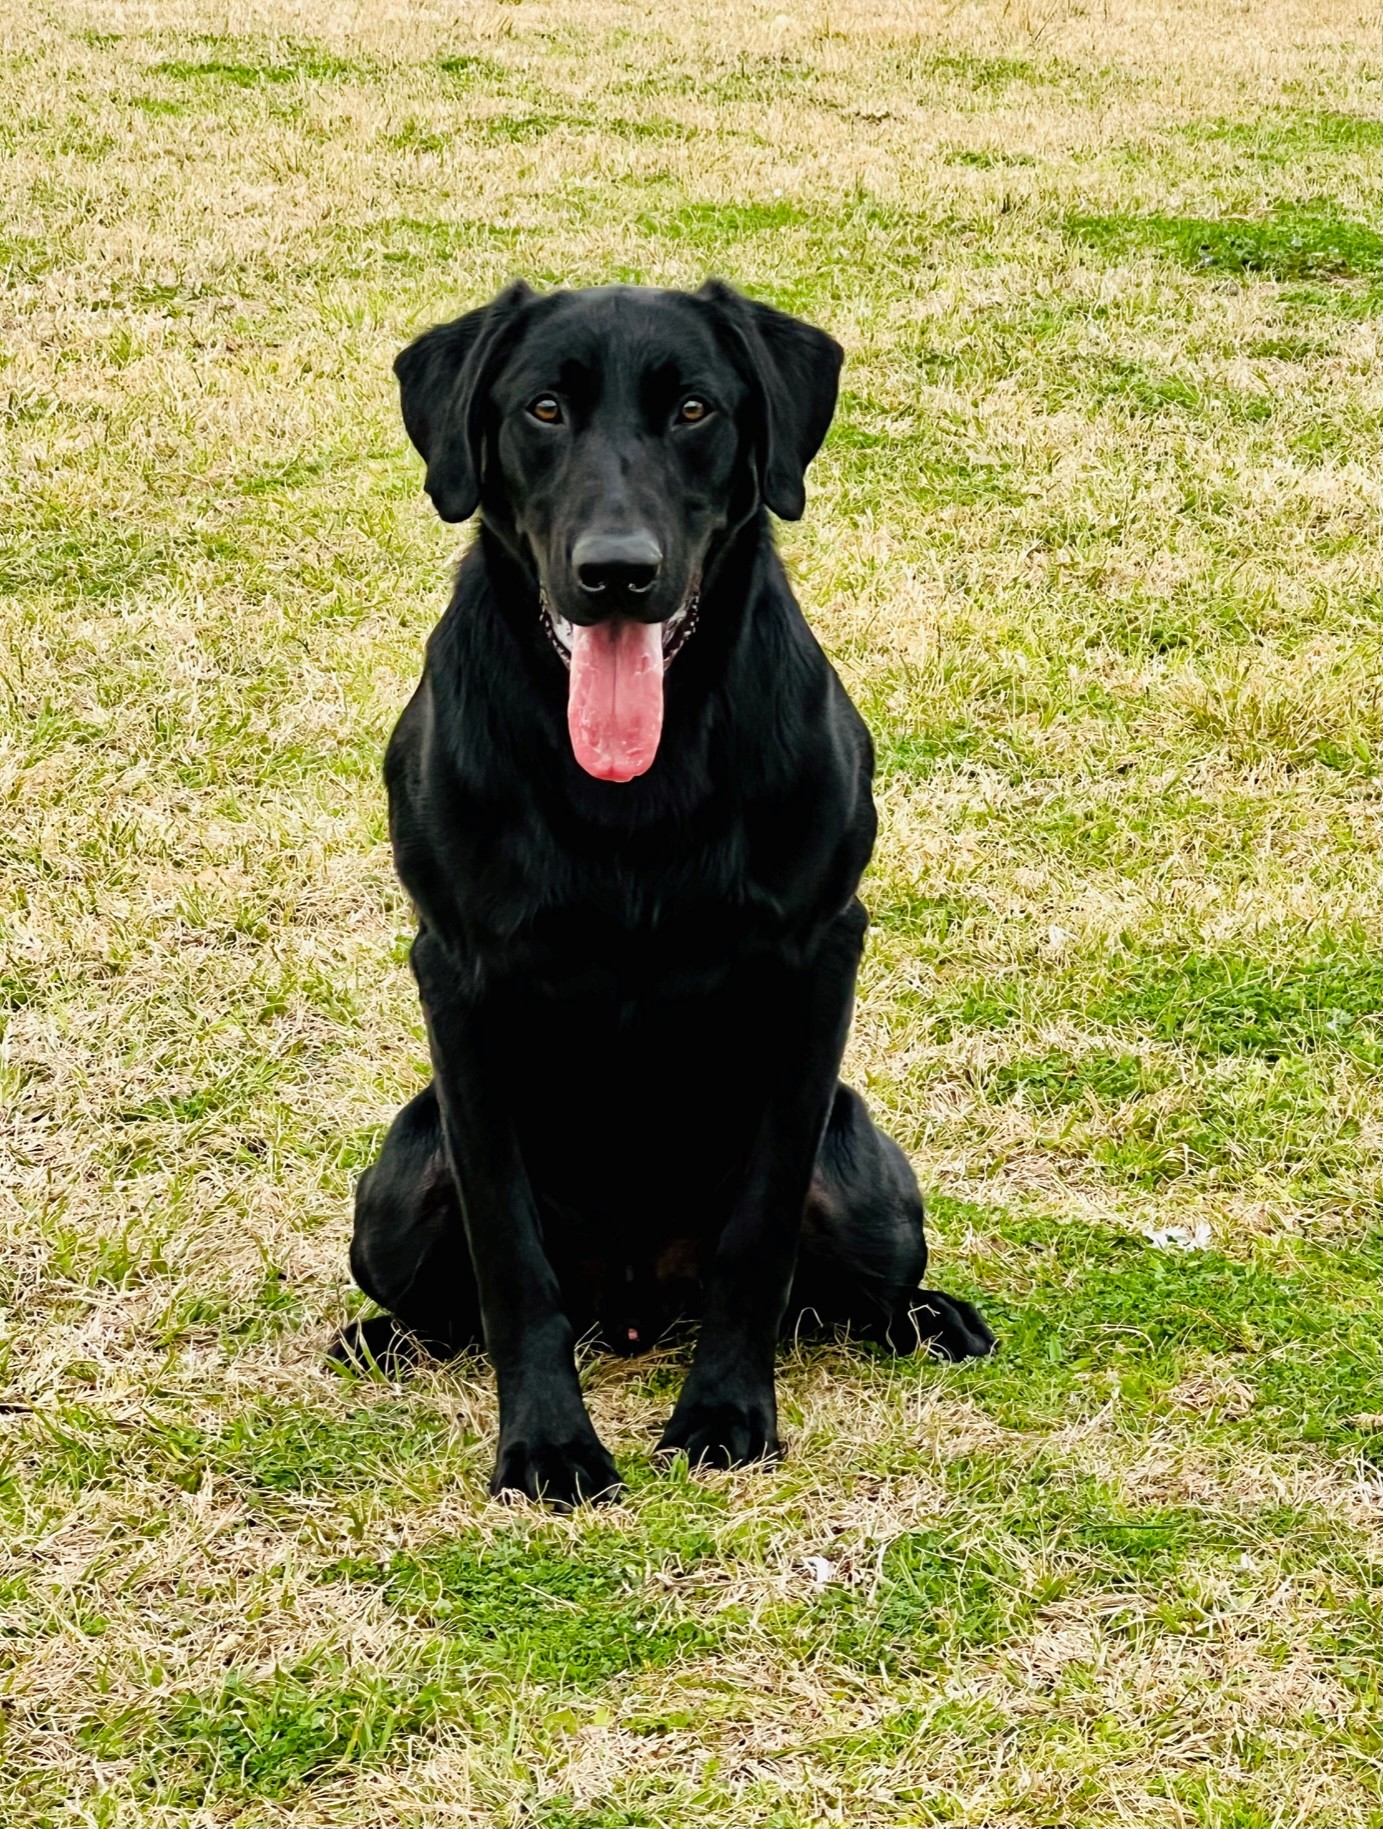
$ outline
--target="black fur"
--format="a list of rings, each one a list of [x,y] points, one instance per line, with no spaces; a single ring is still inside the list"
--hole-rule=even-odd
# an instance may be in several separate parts
[[[564,1504],[615,1492],[619,1476],[585,1413],[573,1360],[574,1339],[595,1327],[614,1351],[643,1351],[679,1316],[701,1318],[693,1365],[659,1446],[724,1466],[775,1454],[774,1346],[782,1331],[815,1324],[954,1359],[992,1350],[993,1337],[970,1305],[918,1287],[927,1259],[921,1199],[907,1161],[838,1078],[866,919],[855,893],[875,837],[870,736],[798,609],[773,546],[767,512],[801,514],[804,476],[833,413],[841,350],[822,332],[714,284],[695,296],[617,288],[539,298],[522,287],[416,341],[397,361],[406,427],[428,464],[427,487],[443,518],[483,517],[385,761],[396,863],[419,917],[413,956],[436,1077],[399,1115],[358,1192],[352,1271],[389,1315],[347,1331],[337,1352],[391,1361],[483,1343],[497,1369],[501,1434],[493,1484]],[[666,670],[664,732],[651,768],[624,784],[594,779],[577,764],[565,728],[567,674],[541,623],[539,586],[575,623],[593,623],[608,611],[662,623],[700,587],[700,627]],[[657,549],[657,576],[638,596],[591,597],[571,554],[590,530]],[[688,395],[710,409],[692,426],[678,416]],[[531,408],[552,396],[561,423],[540,423]]]

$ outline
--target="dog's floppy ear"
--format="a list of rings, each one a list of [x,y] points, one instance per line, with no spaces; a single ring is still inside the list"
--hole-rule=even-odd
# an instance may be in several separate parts
[[[402,415],[408,435],[427,464],[425,488],[442,520],[457,523],[471,517],[479,503],[481,484],[481,438],[486,390],[502,353],[507,348],[524,305],[535,296],[521,279],[510,285],[489,304],[425,332],[399,354],[393,366],[400,385]]]
[[[824,439],[834,413],[843,349],[826,332],[767,305],[744,297],[722,282],[711,280],[699,295],[713,304],[737,348],[746,376],[758,395],[760,421],[759,472],[762,501],[782,519],[799,520],[805,509],[805,473]]]

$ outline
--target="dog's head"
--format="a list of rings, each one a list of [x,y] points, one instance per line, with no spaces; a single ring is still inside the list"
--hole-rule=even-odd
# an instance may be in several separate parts
[[[826,333],[713,281],[695,294],[617,287],[539,296],[519,282],[486,306],[421,335],[396,360],[406,429],[427,464],[426,489],[443,520],[463,521],[480,508],[487,524],[537,581],[541,616],[570,669],[568,721],[577,760],[598,779],[627,781],[651,766],[661,730],[663,673],[694,626],[702,583],[728,539],[763,505],[785,519],[799,518],[805,506],[804,477],[833,415],[842,350]]]

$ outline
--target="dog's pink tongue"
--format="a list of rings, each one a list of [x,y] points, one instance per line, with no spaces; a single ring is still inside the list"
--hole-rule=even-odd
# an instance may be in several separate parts
[[[574,626],[570,660],[568,727],[576,759],[589,774],[601,780],[625,782],[644,773],[653,762],[659,742],[663,713],[662,625],[617,619],[590,627]]]

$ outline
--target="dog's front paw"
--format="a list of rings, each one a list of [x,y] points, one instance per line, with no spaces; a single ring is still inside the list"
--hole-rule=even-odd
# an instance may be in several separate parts
[[[593,1432],[558,1442],[535,1439],[501,1441],[497,1462],[490,1486],[491,1495],[519,1494],[541,1501],[558,1510],[569,1510],[580,1503],[610,1503],[618,1498],[623,1487],[615,1463]]]
[[[996,1348],[996,1337],[972,1304],[936,1290],[918,1290],[909,1303],[907,1320],[916,1331],[917,1344],[941,1360],[953,1362],[991,1355]]]
[[[776,1415],[773,1400],[752,1399],[680,1403],[662,1434],[656,1451],[662,1456],[684,1451],[691,1465],[724,1468],[771,1461],[779,1457],[781,1450],[776,1431]]]

